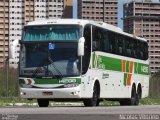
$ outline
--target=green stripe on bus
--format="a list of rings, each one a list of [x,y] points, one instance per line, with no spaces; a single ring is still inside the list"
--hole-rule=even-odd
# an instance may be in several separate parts
[[[138,74],[137,67],[138,67],[138,63],[136,62],[134,62],[134,73],[137,74]]]
[[[121,71],[122,69],[122,61],[119,59],[114,59],[110,57],[107,57],[98,55],[98,56],[97,58],[95,54],[93,54],[93,63],[92,61],[93,65],[92,63],[93,67],[93,68],[104,69],[108,70]]]
[[[100,62],[99,64],[100,64],[103,66],[105,66],[105,69],[108,70],[121,71],[122,69],[122,61],[119,59],[114,59],[109,57],[105,57],[101,56],[102,60],[101,64]],[[104,65],[102,65],[103,63]],[[99,65],[99,66],[100,66],[101,65]]]
[[[150,75],[149,74],[149,65],[144,64],[140,63],[138,63],[138,74]]]
[[[70,78],[56,79],[49,79],[45,78],[41,79],[39,78],[35,78],[34,80],[33,78],[34,84],[63,84],[76,83],[80,84],[81,83],[81,79],[79,78]],[[25,84],[25,83],[24,79],[19,79],[19,83],[21,84]]]
[[[34,79],[36,85],[37,84],[59,84],[59,80],[57,79],[36,79],[38,78]]]
[[[80,85],[81,81],[79,78],[64,78],[62,79],[34,79],[36,85],[37,84],[61,84],[74,83],[79,83]]]
[[[93,62],[92,60],[93,65],[92,63],[93,68],[95,68],[109,70],[117,71],[122,72],[122,60],[120,59],[109,57],[99,55],[95,55],[95,52],[93,55]],[[134,71],[132,71],[136,74],[149,75],[149,65],[140,63],[134,62]],[[127,61],[126,59],[126,70],[125,72],[129,73],[130,65],[130,61]]]
[[[127,80],[127,78],[128,74],[126,73],[124,73],[124,78],[123,82],[124,86],[126,86]]]

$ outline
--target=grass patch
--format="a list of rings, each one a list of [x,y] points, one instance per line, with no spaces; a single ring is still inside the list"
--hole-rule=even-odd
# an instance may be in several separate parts
[[[0,107],[18,106],[38,106],[36,99],[31,100],[16,98],[1,98],[0,101]],[[144,98],[142,99],[141,99],[139,104],[142,105],[160,105],[160,99],[156,98]],[[83,106],[83,103],[81,102],[72,102],[74,103],[70,102],[69,103],[65,102],[55,102],[51,101],[49,106],[67,106],[65,105],[70,106]],[[118,106],[120,105],[118,101],[111,101],[105,100],[99,104],[102,106]]]
[[[156,98],[142,98],[144,99],[140,99],[139,104],[140,105],[160,105],[160,99]],[[104,100],[105,101],[101,102],[101,105],[108,106],[119,106],[120,105],[118,101],[110,101]]]
[[[104,101],[100,103],[100,105],[105,106],[119,106],[120,105],[118,101],[114,101],[102,100]]]
[[[140,99],[140,104],[143,105],[160,105],[160,99],[158,98],[142,98],[144,99]]]
[[[36,104],[36,100],[31,100],[16,98],[1,98],[0,101],[0,105],[1,107],[14,106],[22,106],[20,105],[25,106],[32,106],[35,102]]]

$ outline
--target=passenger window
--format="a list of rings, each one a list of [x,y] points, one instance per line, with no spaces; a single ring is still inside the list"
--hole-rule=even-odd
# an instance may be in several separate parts
[[[144,46],[142,42],[141,41],[140,48],[140,59],[143,59],[144,57]]]
[[[137,49],[136,45],[137,47],[137,43],[135,39],[133,39],[133,43],[132,54],[133,58],[137,58],[136,49]]]
[[[110,52],[109,49],[109,45],[110,47],[109,43],[110,45],[109,40],[109,33],[108,32],[110,31],[104,30],[103,29],[104,41],[103,39],[104,46],[103,44],[104,48],[104,52]]]
[[[109,33],[110,37],[109,35],[110,45],[110,49],[111,53],[115,54],[116,52],[116,43],[114,33],[111,32]]]
[[[117,41],[117,52],[119,55],[123,55],[123,39],[118,36],[117,35],[118,40]]]
[[[148,58],[148,44],[146,43],[144,43],[144,60],[147,60]]]
[[[140,55],[141,57],[140,53],[140,49],[141,45],[140,46],[140,41],[137,41],[137,45],[136,48],[137,46],[136,50],[136,54],[138,59],[142,59],[141,58]]]
[[[126,41],[126,56],[129,57],[131,56],[131,46],[129,40],[129,38],[127,38]]]
[[[103,35],[102,30],[97,27],[94,27],[93,30],[93,51],[104,51],[104,44],[103,41],[104,43],[104,39]]]

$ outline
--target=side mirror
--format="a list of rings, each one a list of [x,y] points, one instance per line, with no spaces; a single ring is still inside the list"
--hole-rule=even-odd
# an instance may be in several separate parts
[[[78,56],[84,56],[84,46],[85,38],[83,37],[81,37],[78,42]]]
[[[15,40],[9,44],[9,59],[14,59],[15,58],[15,54],[16,48],[19,43],[19,40]]]

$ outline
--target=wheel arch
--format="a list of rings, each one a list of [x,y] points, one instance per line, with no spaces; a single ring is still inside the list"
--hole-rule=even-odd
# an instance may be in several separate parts
[[[100,98],[100,84],[99,80],[95,80],[94,86],[95,85],[97,85],[98,89],[98,92]]]
[[[93,92],[94,85],[97,85],[98,89],[98,92],[100,98],[100,94],[101,88],[100,87],[100,83],[99,79],[95,79],[92,85],[92,94]]]
[[[136,83],[134,81],[131,86],[131,88],[134,87],[136,88]]]
[[[132,82],[130,92],[130,98],[132,94],[132,89],[134,86],[135,91],[136,89],[136,83],[134,82]]]

